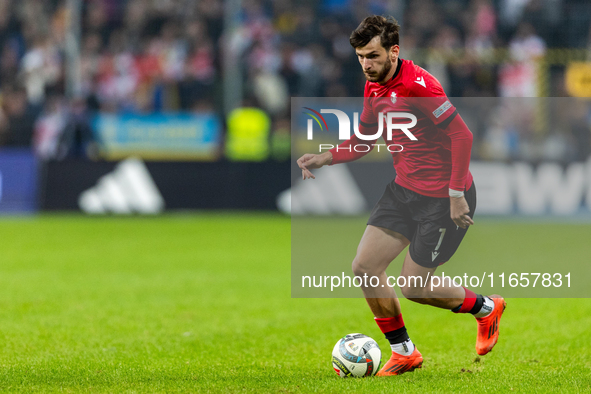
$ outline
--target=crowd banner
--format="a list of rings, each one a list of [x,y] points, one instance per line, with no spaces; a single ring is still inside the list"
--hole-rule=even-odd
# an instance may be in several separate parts
[[[147,160],[180,160],[213,161],[219,159],[221,140],[221,124],[218,118],[212,114],[193,114],[189,113],[171,114],[98,114],[94,120],[93,125],[95,136],[99,143],[100,152],[102,157],[108,160],[119,160],[131,156],[135,156]]]

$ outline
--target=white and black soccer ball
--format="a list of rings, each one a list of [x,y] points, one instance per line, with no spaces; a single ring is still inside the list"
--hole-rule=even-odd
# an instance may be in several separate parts
[[[339,340],[333,348],[332,357],[332,364],[335,371],[340,377],[366,377],[375,375],[379,368],[381,361],[381,351],[376,341],[366,335],[357,333],[353,333],[345,336]]]

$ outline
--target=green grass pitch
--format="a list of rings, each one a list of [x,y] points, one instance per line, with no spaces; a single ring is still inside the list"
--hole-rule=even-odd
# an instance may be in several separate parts
[[[50,215],[33,218],[0,220],[0,392],[182,393],[195,392],[330,392],[335,393],[468,392],[583,392],[591,390],[591,299],[510,299],[501,326],[500,342],[491,354],[477,359],[474,348],[476,326],[472,317],[402,301],[407,330],[425,357],[424,369],[393,378],[339,379],[330,366],[330,353],[338,338],[349,332],[362,332],[378,340],[386,360],[388,347],[363,299],[290,299],[290,219],[279,215],[226,213],[144,218],[89,218],[73,215]],[[518,242],[520,233],[534,237],[545,225],[537,223],[507,224],[481,219],[462,248],[477,248],[480,237],[493,238],[514,231],[515,244],[502,245],[504,254],[527,259],[528,247]],[[574,236],[590,229],[587,225],[561,225],[561,236]],[[565,257],[590,250],[588,244],[561,250]]]

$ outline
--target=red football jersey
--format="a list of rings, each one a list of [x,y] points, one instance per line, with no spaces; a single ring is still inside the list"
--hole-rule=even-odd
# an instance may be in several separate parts
[[[401,130],[393,130],[392,138],[388,138],[385,118],[382,136],[392,152],[394,167],[397,173],[396,182],[401,185],[420,194],[433,197],[449,197],[449,188],[456,190],[468,190],[472,183],[472,176],[468,169],[471,146],[471,135],[468,129],[457,132],[448,128],[446,120],[456,113],[456,109],[449,101],[437,79],[411,61],[399,59],[396,72],[390,81],[383,85],[373,82],[366,82],[364,96],[368,98],[364,102],[364,107],[360,119],[360,133],[374,135],[378,128],[379,113],[398,112],[407,112],[416,116],[417,124],[409,130],[417,140],[412,140]],[[365,154],[356,152],[350,147],[359,144],[372,145],[378,140],[371,141],[361,140],[354,134],[353,137],[331,150],[333,157],[332,165],[357,159]],[[392,123],[407,124],[411,120],[407,118],[395,118]]]

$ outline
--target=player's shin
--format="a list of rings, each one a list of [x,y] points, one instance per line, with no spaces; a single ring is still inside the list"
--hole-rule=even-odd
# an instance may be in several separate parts
[[[368,281],[368,286],[361,286],[367,302],[375,317],[376,322],[390,344],[393,351],[401,355],[408,355],[412,354],[414,350],[414,346],[407,333],[402,317],[400,304],[394,289],[387,285],[387,278],[385,273],[373,277],[379,279],[379,281]]]

